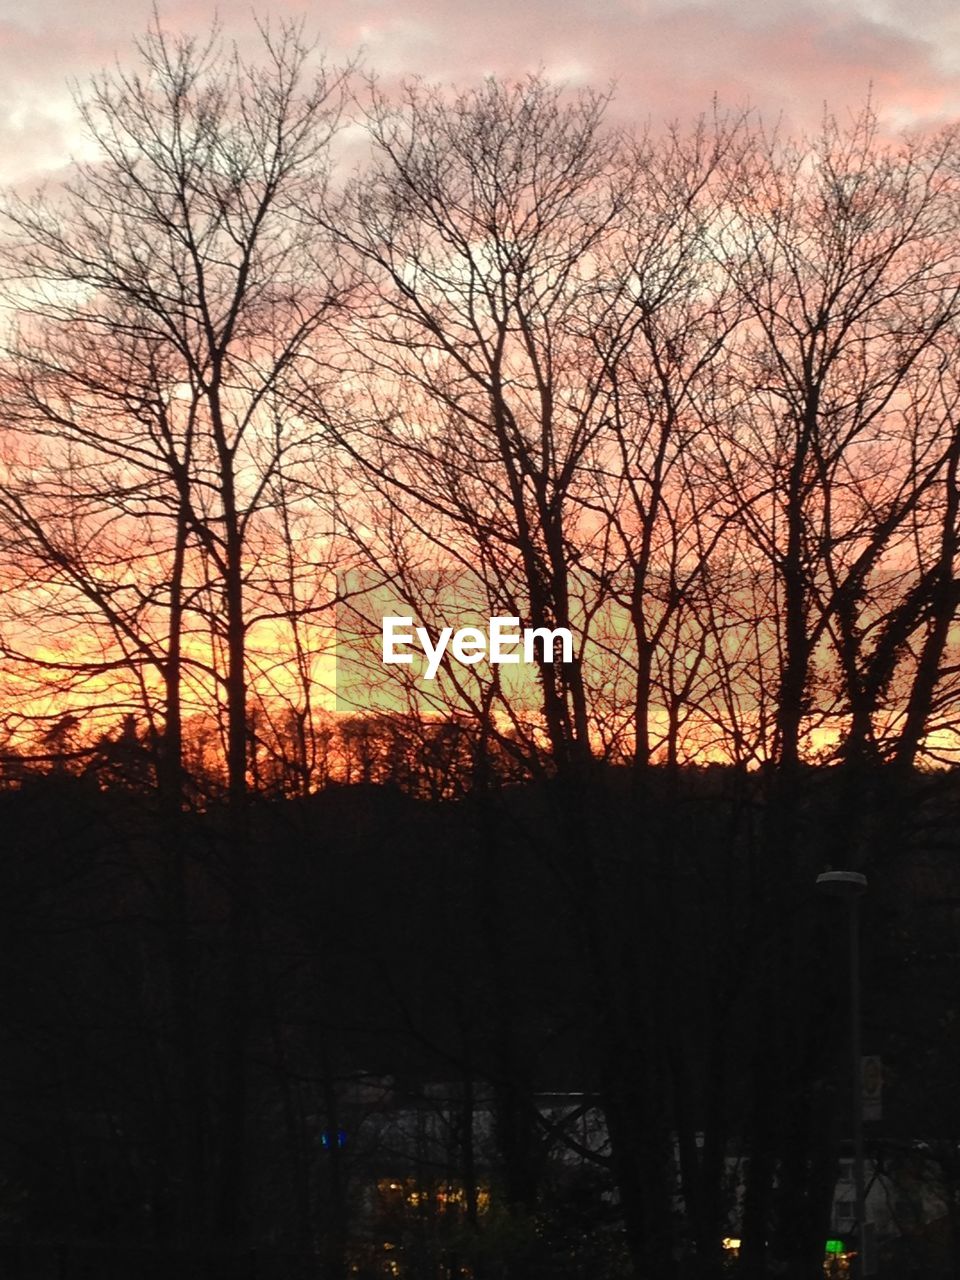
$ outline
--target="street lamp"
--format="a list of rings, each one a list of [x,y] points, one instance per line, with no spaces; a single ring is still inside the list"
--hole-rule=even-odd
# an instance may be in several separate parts
[[[867,878],[858,871],[827,871],[817,876],[816,886],[822,893],[846,901],[848,905],[850,1031],[855,1203],[857,1246],[854,1280],[862,1280],[866,1273],[865,1177],[864,1172],[861,1040],[859,912],[859,899],[867,890]]]

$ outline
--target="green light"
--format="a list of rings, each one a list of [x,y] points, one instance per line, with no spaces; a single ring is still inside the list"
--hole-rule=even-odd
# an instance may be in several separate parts
[[[844,1253],[844,1241],[837,1239],[828,1239],[825,1244],[825,1253],[829,1255],[839,1255]]]

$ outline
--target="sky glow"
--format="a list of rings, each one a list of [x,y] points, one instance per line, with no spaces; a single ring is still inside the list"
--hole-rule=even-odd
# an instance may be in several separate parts
[[[320,7],[301,0],[275,0],[255,7],[266,19],[301,18],[333,63],[357,57],[388,81],[415,74],[466,85],[486,74],[516,75],[539,68],[572,85],[617,83],[614,116],[655,124],[674,117],[685,120],[710,107],[713,96],[730,109],[750,104],[772,119],[782,112],[788,125],[815,128],[826,102],[839,115],[861,104],[871,91],[886,129],[943,123],[960,115],[960,10],[947,0],[838,0],[796,4],[781,0],[722,0],[692,5],[672,0],[525,0],[466,6],[446,0],[332,0]],[[55,174],[85,149],[68,87],[115,63],[133,64],[133,42],[151,21],[150,0],[101,0],[97,3],[5,0],[0,5],[0,181],[22,183]],[[182,0],[158,5],[163,27],[202,35],[217,11],[225,35],[252,51],[258,37],[247,0]]]
[[[52,608],[47,631],[19,644],[18,662],[36,648],[36,671],[18,678],[18,713],[44,723],[74,702],[47,698],[51,681],[69,685],[86,625],[109,668],[126,712],[142,696],[156,709],[168,622],[184,661],[185,715],[212,707],[224,727],[221,673],[228,668],[224,473],[245,512],[239,537],[247,672],[262,718],[294,710],[377,710],[382,672],[344,646],[362,622],[379,638],[381,617],[338,622],[335,669],[328,620],[343,551],[330,529],[364,530],[361,563],[393,564],[400,509],[409,543],[399,560],[400,598],[384,611],[451,631],[470,620],[462,594],[441,618],[435,573],[483,570],[477,598],[494,612],[526,617],[518,543],[497,532],[507,447],[523,523],[573,539],[564,609],[586,637],[577,658],[603,734],[629,738],[637,663],[628,657],[634,624],[657,653],[653,676],[676,700],[644,704],[651,759],[672,733],[692,758],[732,758],[717,726],[750,721],[758,736],[736,756],[750,767],[767,752],[782,610],[774,564],[786,474],[783,405],[798,400],[794,331],[835,269],[844,283],[823,312],[839,339],[815,394],[827,436],[839,422],[849,434],[827,521],[811,496],[804,515],[828,555],[810,580],[809,601],[827,601],[811,635],[810,679],[825,695],[801,727],[808,754],[834,747],[847,711],[826,630],[855,547],[872,546],[880,513],[933,447],[936,484],[949,481],[936,443],[951,424],[953,385],[928,311],[956,272],[955,193],[931,147],[894,149],[889,172],[872,148],[904,125],[927,129],[960,117],[960,23],[946,6],[926,5],[919,19],[897,4],[719,4],[542,2],[466,10],[438,3],[304,5],[274,0],[260,20],[231,0],[219,7],[220,33],[254,64],[264,58],[263,27],[299,19],[330,67],[356,62],[357,99],[365,102],[363,71],[380,74],[380,101],[414,74],[464,91],[454,111],[428,89],[407,90],[421,130],[404,217],[394,217],[391,126],[368,121],[389,160],[365,203],[348,195],[337,216],[364,265],[347,319],[328,329],[322,306],[302,340],[295,317],[325,295],[301,214],[327,172],[304,163],[254,251],[254,291],[245,295],[209,422],[206,331],[196,317],[213,299],[211,333],[227,315],[242,247],[233,234],[257,176],[220,204],[220,179],[233,172],[224,124],[259,118],[215,114],[185,218],[204,229],[198,293],[178,221],[167,216],[167,177],[147,146],[87,174],[92,221],[62,271],[40,252],[34,288],[47,294],[22,356],[32,370],[51,321],[50,398],[37,410],[29,378],[7,435],[36,450],[20,467],[42,569],[51,529],[79,564],[64,628]],[[6,122],[0,176],[24,192],[46,179],[55,204],[74,160],[94,158],[69,97],[103,72],[136,100],[147,4],[61,10],[44,0],[27,12],[0,7],[0,118]],[[607,120],[648,126],[635,171],[592,140],[592,106],[553,108],[553,89],[509,87],[538,69],[571,87],[616,88]],[[838,226],[865,252],[903,233],[900,210],[926,190],[926,205],[883,271],[892,294],[870,293],[863,320],[854,314],[861,278],[828,232]],[[501,113],[528,92],[538,131],[507,140],[474,170],[461,106]],[[941,491],[918,487],[917,517],[881,537],[876,561],[919,539],[923,545],[904,570],[930,574]],[[782,170],[804,195],[782,229],[766,126],[778,120],[800,149]],[[165,36],[208,39],[214,8],[164,3],[155,18]],[[717,99],[718,168],[682,203],[674,167],[710,165],[712,126],[689,128]],[[926,334],[891,392],[886,373],[900,334]],[[336,176],[365,159],[350,121],[332,149]],[[541,690],[534,678],[496,697],[536,720]],[[583,143],[569,196],[549,183],[554,158]],[[454,671],[446,711],[483,706],[464,673]],[[116,598],[135,621],[135,635],[100,639]],[[150,319],[140,272],[191,356]],[[314,401],[313,377],[329,349],[337,394]],[[716,562],[719,586],[707,611],[695,591],[705,564]],[[758,112],[738,136],[756,140],[741,158],[723,118]],[[514,425],[504,446],[488,389],[495,384]],[[111,656],[117,643],[143,686],[124,685]],[[110,249],[102,315],[84,288],[99,296],[102,239]],[[242,80],[251,99],[269,98],[270,72]],[[882,619],[896,615],[896,591],[874,583]],[[497,216],[475,195],[492,167]],[[772,384],[767,337],[790,368]],[[128,573],[121,538],[149,547]],[[329,475],[314,456],[318,441],[335,439]],[[533,483],[540,456],[562,499]],[[376,480],[368,494],[352,469],[362,454]],[[109,730],[119,707],[104,696],[94,713]],[[288,359],[304,370],[270,401]],[[161,74],[158,98],[166,125],[177,118]],[[17,587],[28,596],[38,571],[17,563]],[[730,481],[742,528],[717,495]],[[644,617],[627,622],[637,581]],[[440,223],[432,223],[434,192],[446,193]],[[839,120],[818,137],[826,102]],[[86,496],[75,528],[75,476]],[[776,300],[768,317],[760,267]],[[400,671],[388,692],[410,698]],[[570,510],[602,516],[593,530]],[[171,546],[186,548],[171,577]],[[224,464],[217,431],[233,441]],[[886,434],[905,451],[899,469]],[[493,72],[503,83],[470,90]]]

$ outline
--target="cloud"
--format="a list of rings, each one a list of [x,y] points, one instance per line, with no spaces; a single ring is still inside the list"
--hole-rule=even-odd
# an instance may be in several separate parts
[[[863,104],[871,85],[875,103],[890,126],[936,122],[960,116],[960,18],[952,0],[925,0],[919,11],[904,0],[820,0],[800,6],[784,0],[717,0],[696,4],[667,0],[491,0],[483,5],[464,6],[459,0],[329,0],[320,8],[308,0],[276,0],[260,12],[274,20],[303,17],[336,62],[363,50],[365,61],[390,80],[416,73],[444,81],[468,82],[486,74],[516,75],[539,68],[574,85],[617,83],[616,115],[656,123],[672,117],[687,118],[708,108],[715,93],[729,108],[749,104],[796,127],[817,125],[825,101],[839,114]],[[76,143],[76,122],[64,84],[67,77],[83,79],[119,57],[131,61],[133,40],[150,22],[151,0],[105,0],[72,8],[57,0],[37,0],[29,5],[4,0],[12,8],[5,15],[0,2],[0,155],[6,179],[61,166]],[[167,29],[204,32],[215,9],[207,0],[176,0],[161,5],[161,21]],[[226,35],[252,50],[257,36],[248,0],[221,0],[216,8]]]

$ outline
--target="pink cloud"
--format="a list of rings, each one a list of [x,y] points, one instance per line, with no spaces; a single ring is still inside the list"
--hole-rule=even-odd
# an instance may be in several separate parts
[[[573,83],[618,84],[616,116],[653,121],[688,117],[708,108],[714,93],[730,108],[749,103],[771,117],[783,111],[789,124],[816,126],[825,100],[838,113],[862,104],[871,85],[875,103],[892,124],[937,121],[960,115],[960,19],[951,0],[926,0],[921,13],[901,0],[843,0],[814,0],[799,7],[784,0],[721,0],[692,4],[669,0],[494,0],[468,8],[454,0],[329,0],[321,7],[309,0],[276,0],[261,11],[274,17],[303,17],[336,62],[363,50],[366,62],[390,79],[419,72],[432,79],[467,82],[487,73],[514,75],[539,67]],[[72,9],[60,0],[37,0],[0,25],[0,123],[7,176],[53,167],[64,161],[75,135],[64,84],[66,77],[83,78],[119,57],[132,59],[132,41],[150,22],[151,0],[104,0]],[[162,24],[171,30],[205,31],[215,9],[207,0],[174,0],[161,6]],[[255,31],[248,0],[220,0],[217,8],[225,34],[252,48]]]

